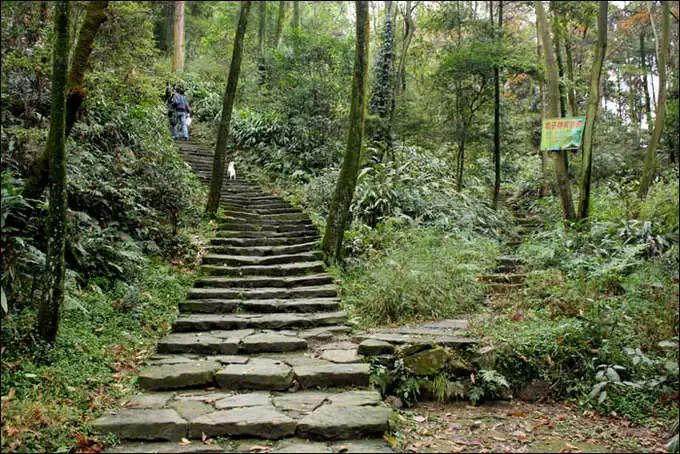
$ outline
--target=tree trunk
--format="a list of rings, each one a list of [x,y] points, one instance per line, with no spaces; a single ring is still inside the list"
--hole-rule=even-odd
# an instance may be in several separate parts
[[[545,117],[552,118],[556,118],[560,117],[560,106],[559,77],[556,59],[553,50],[553,45],[543,6],[541,1],[535,1],[535,5],[537,21],[542,39],[546,68],[547,89],[548,93],[547,114]],[[575,219],[575,213],[568,174],[567,162],[565,158],[567,151],[561,151],[559,152],[550,152],[553,154],[557,185],[560,195],[564,218],[571,221]]]
[[[238,24],[235,36],[227,84],[223,100],[222,113],[218,131],[218,137],[214,157],[210,185],[210,189],[206,209],[206,213],[214,217],[219,206],[226,154],[227,143],[229,135],[229,130],[240,70],[243,50],[243,43],[251,1],[242,1],[241,4]]]
[[[654,122],[654,128],[646,153],[643,172],[638,193],[639,198],[644,199],[648,193],[656,168],[656,152],[663,130],[665,120],[666,102],[667,69],[666,66],[669,43],[669,17],[670,15],[668,2],[661,2],[662,13],[661,32],[661,42],[659,48],[659,55],[657,56],[659,77],[659,90],[656,115]]]
[[[301,25],[300,8],[300,2],[296,0],[293,3],[293,9],[292,24],[293,28],[297,30],[300,29]]]
[[[258,59],[259,84],[261,85],[265,83],[266,79],[266,48],[265,44],[266,36],[266,1],[263,0],[258,2]]]
[[[645,103],[645,111],[647,123],[648,131],[652,130],[653,126],[651,114],[651,103],[649,90],[648,85],[648,76],[647,74],[648,70],[646,62],[645,35],[644,27],[641,31],[639,39],[640,49],[640,64],[643,74],[642,76],[643,80],[643,87]]]
[[[466,138],[465,127],[463,131],[462,131],[458,146],[457,166],[456,187],[457,191],[460,192],[463,186],[464,169],[465,147]]]
[[[342,241],[349,217],[349,210],[356,186],[364,128],[366,109],[369,44],[369,25],[368,2],[362,1],[356,1],[356,48],[352,89],[347,147],[328,217],[322,247],[330,262],[338,261],[342,256]]]
[[[89,65],[89,58],[93,48],[94,40],[102,24],[106,19],[106,12],[109,1],[90,1],[87,6],[86,15],[79,32],[76,46],[71,61],[71,65],[68,75],[68,93],[66,105],[66,136],[68,136],[74,124],[87,93],[83,85],[85,73]],[[25,182],[23,196],[29,199],[39,199],[48,183],[49,163],[50,158],[49,153],[50,148],[46,147],[36,158],[30,169],[29,175]]]
[[[575,93],[575,87],[576,81],[574,75],[574,66],[572,52],[572,45],[571,38],[567,32],[564,36],[565,40],[565,48],[567,76],[569,82],[569,86],[567,92],[568,100],[571,112],[570,113],[571,116],[578,116],[578,111]]]
[[[278,14],[275,31],[274,42],[274,47],[278,49],[280,45],[285,17],[286,9],[286,2],[283,0],[279,0]]]
[[[47,144],[49,161],[49,209],[48,240],[46,260],[46,297],[41,301],[38,316],[38,333],[44,341],[51,343],[55,340],[59,324],[60,313],[64,297],[65,261],[64,257],[65,245],[67,201],[66,196],[66,167],[65,144],[67,65],[69,48],[69,2],[61,0],[55,4],[55,35],[53,59],[50,127]]]
[[[174,26],[174,44],[173,63],[172,68],[173,72],[182,72],[184,68],[184,12],[185,2],[182,0],[177,0],[175,3]]]
[[[381,120],[379,125],[376,129],[376,133],[373,140],[385,143],[385,151],[383,156],[383,160],[388,156],[392,147],[392,139],[391,135],[392,127],[392,111],[394,110],[393,83],[394,39],[394,35],[392,17],[392,10],[394,3],[391,1],[385,1],[385,19],[381,45],[378,57],[375,64],[375,79],[369,107],[370,112],[378,115]]]
[[[591,75],[591,82],[586,114],[583,144],[583,156],[581,174],[581,181],[579,197],[578,220],[585,220],[588,216],[589,208],[592,160],[593,132],[599,104],[599,91],[602,71],[607,45],[607,25],[608,5],[608,1],[599,1],[598,35]]]
[[[555,0],[551,0],[550,4],[552,15],[552,26],[554,38],[554,50],[557,62],[559,81],[559,97],[560,117],[566,117],[567,113],[566,108],[567,103],[564,84],[563,82],[564,78],[564,67],[561,50],[561,45],[562,27],[557,9]]]
[[[493,208],[497,210],[500,191],[501,175],[500,162],[501,158],[500,143],[500,85],[499,68],[497,64],[494,67],[494,147],[493,156],[495,176],[492,203]],[[498,28],[502,31],[502,24],[503,4],[502,0],[499,0],[498,9]],[[490,2],[490,16],[493,25],[493,13],[492,2]]]
[[[538,146],[541,160],[542,182],[540,192],[540,197],[545,197],[550,194],[551,190],[549,172],[549,159],[547,151],[540,149],[540,137],[538,140]],[[539,79],[539,96],[541,120],[543,120],[545,112],[544,78]],[[537,20],[536,25],[536,45],[537,57],[539,61],[542,56],[542,50],[540,38],[540,25]]]
[[[406,59],[406,55],[415,31],[415,25],[412,16],[413,7],[411,5],[411,1],[406,1],[405,12],[403,16],[404,24],[404,34],[401,51],[396,74],[395,87],[395,94],[405,92],[406,88],[406,74],[405,69]]]

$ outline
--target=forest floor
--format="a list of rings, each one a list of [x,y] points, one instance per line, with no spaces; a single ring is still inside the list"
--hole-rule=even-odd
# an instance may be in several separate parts
[[[644,427],[618,417],[598,415],[591,411],[584,411],[574,404],[562,403],[531,403],[519,401],[497,401],[474,406],[464,402],[444,403],[424,402],[400,412],[398,417],[400,426],[396,433],[396,441],[403,452],[639,452],[666,452],[664,445],[668,438],[667,431],[663,425]]]

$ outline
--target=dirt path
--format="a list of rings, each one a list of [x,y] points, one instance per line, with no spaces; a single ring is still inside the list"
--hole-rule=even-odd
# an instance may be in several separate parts
[[[401,426],[395,435],[401,451],[408,452],[666,452],[664,445],[668,437],[668,429],[662,426],[648,428],[635,425],[624,419],[596,415],[591,412],[580,410],[576,405],[516,402],[494,402],[475,407],[463,402],[441,404],[435,403],[422,403],[410,409],[400,412]]]

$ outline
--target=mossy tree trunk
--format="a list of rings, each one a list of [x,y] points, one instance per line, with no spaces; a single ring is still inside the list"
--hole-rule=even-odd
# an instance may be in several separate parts
[[[594,127],[600,99],[600,84],[603,65],[606,53],[607,43],[607,25],[608,1],[599,1],[598,29],[598,35],[593,64],[591,72],[591,83],[587,106],[584,131],[583,148],[583,153],[580,190],[579,195],[578,220],[582,220],[587,218],[589,210],[591,176],[592,166],[592,152]]]
[[[214,157],[208,199],[206,209],[206,213],[212,216],[215,215],[219,206],[229,132],[230,124],[239,76],[243,50],[244,35],[246,30],[248,15],[252,1],[242,1],[240,9],[238,24],[235,37],[227,84],[223,100],[222,113],[218,131],[218,137]]]
[[[560,102],[559,77],[556,59],[554,51],[553,44],[544,9],[541,1],[535,1],[536,16],[539,27],[546,66],[547,98],[547,111],[544,117],[549,118],[560,118]],[[560,196],[564,218],[570,221],[575,220],[575,212],[568,174],[567,162],[565,158],[567,151],[561,151],[559,152],[551,152],[553,156],[555,169],[557,186]]]
[[[499,66],[495,64],[494,69],[494,146],[493,157],[495,178],[492,199],[492,207],[497,210],[500,192],[501,174],[500,163],[501,159],[500,142],[500,81]],[[499,0],[498,9],[498,28],[501,32],[502,30],[503,1]],[[490,18],[493,26],[493,2],[490,2]]]
[[[669,43],[669,34],[670,10],[668,2],[662,1],[661,4],[662,11],[661,26],[661,36],[657,59],[658,63],[659,83],[658,99],[654,127],[650,141],[647,148],[642,176],[638,193],[639,198],[643,199],[647,196],[656,168],[656,151],[664,128],[666,108],[667,84],[667,70],[666,66],[667,62]]]
[[[281,41],[286,12],[286,2],[283,0],[279,0],[278,13],[276,25],[274,39],[274,47],[278,49],[280,45]]]
[[[89,60],[93,47],[95,38],[102,24],[106,20],[107,14],[108,1],[92,1],[87,4],[86,14],[79,32],[77,43],[71,61],[71,65],[68,75],[68,92],[66,108],[66,135],[69,135],[84,101],[87,95],[84,85],[84,77],[89,64]],[[49,163],[50,158],[49,154],[50,148],[46,147],[37,157],[32,165],[24,186],[24,197],[31,199],[39,199],[48,183]]]
[[[61,309],[64,298],[65,258],[64,260],[67,203],[66,194],[66,167],[65,146],[67,66],[69,48],[69,6],[67,1],[62,0],[55,4],[55,32],[53,58],[50,127],[47,144],[47,154],[50,158],[49,165],[49,213],[46,262],[45,297],[40,304],[38,316],[38,333],[44,341],[51,343],[55,340],[58,329]]]
[[[550,0],[550,9],[552,17],[551,23],[554,37],[554,51],[557,63],[559,82],[558,86],[559,90],[559,98],[560,116],[565,117],[567,113],[566,108],[567,103],[564,82],[564,65],[561,50],[562,28],[562,19],[558,10],[558,2],[554,0]]]
[[[651,111],[651,103],[648,85],[648,70],[646,62],[645,33],[644,27],[642,29],[639,38],[640,65],[642,72],[643,88],[645,104],[645,111],[648,130],[652,130],[653,126]]]
[[[578,116],[578,110],[575,92],[575,86],[576,82],[574,72],[574,66],[572,48],[573,45],[569,33],[564,33],[565,44],[566,66],[567,74],[567,78],[569,82],[569,86],[567,90],[567,95],[570,108],[570,116]]]
[[[370,113],[377,115],[380,119],[373,139],[386,145],[383,157],[384,161],[390,154],[392,146],[392,115],[395,100],[393,95],[394,91],[393,83],[394,47],[393,8],[394,2],[387,0],[385,4],[385,13],[384,26],[381,39],[381,44],[375,65],[375,78],[369,106]]]
[[[349,209],[355,190],[360,160],[366,110],[367,84],[369,45],[369,24],[368,1],[356,1],[356,46],[350,112],[347,147],[328,217],[322,247],[329,261],[334,262],[341,258],[343,237],[349,218]]]
[[[173,35],[174,39],[172,68],[173,72],[182,72],[184,68],[185,54],[184,34],[185,2],[182,0],[175,1],[174,22],[174,30]]]
[[[265,44],[266,36],[266,9],[267,5],[266,1],[263,0],[258,2],[258,63],[259,81],[260,85],[264,84],[266,80],[266,48]]]
[[[293,2],[293,7],[292,26],[295,30],[300,29],[301,25],[300,6],[300,2],[296,0],[294,1]]]
[[[415,32],[415,24],[412,15],[418,4],[417,1],[413,3],[409,0],[406,3],[403,16],[404,28],[402,44],[396,73],[395,88],[395,94],[406,92],[406,56]]]

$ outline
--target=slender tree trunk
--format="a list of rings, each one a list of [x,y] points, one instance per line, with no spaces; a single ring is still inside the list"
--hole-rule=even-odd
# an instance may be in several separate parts
[[[251,1],[241,1],[238,24],[235,36],[234,43],[227,84],[223,100],[222,113],[218,131],[218,137],[214,157],[208,199],[206,209],[206,213],[214,217],[219,206],[227,147],[227,143],[229,135],[229,130],[240,70],[241,62],[242,58],[244,37],[246,29],[249,10],[251,5]]]
[[[278,49],[280,45],[281,41],[282,34],[286,11],[286,2],[283,0],[279,0],[278,14],[275,31],[274,42],[274,47]]]
[[[492,203],[493,208],[497,210],[500,192],[501,176],[501,170],[500,165],[501,161],[500,138],[500,83],[499,68],[496,64],[494,67],[494,149],[493,156],[495,176]],[[499,0],[498,9],[498,28],[502,33],[503,5],[503,1]],[[490,16],[493,25],[493,6],[490,1]]]
[[[175,3],[174,26],[174,42],[173,65],[173,72],[182,72],[184,68],[184,62],[185,58],[184,53],[184,20],[185,2],[182,0],[177,0]]]
[[[69,135],[87,94],[83,84],[85,73],[89,65],[89,58],[93,48],[94,40],[102,24],[106,19],[106,13],[109,1],[90,1],[87,6],[86,15],[79,32],[76,46],[71,61],[71,65],[68,75],[68,94],[66,106],[66,135]],[[30,170],[29,175],[25,182],[23,194],[27,199],[39,199],[48,183],[49,164],[50,158],[49,154],[50,148],[46,147],[37,157]]]
[[[265,83],[266,79],[266,48],[265,44],[266,40],[266,10],[267,2],[262,0],[257,3],[258,7],[258,61],[259,83],[261,85]]]
[[[412,14],[413,8],[410,0],[407,0],[405,8],[405,13],[403,17],[404,23],[404,33],[396,77],[395,86],[396,87],[395,94],[405,92],[406,88],[406,72],[405,68],[406,62],[406,56],[415,31],[415,25],[413,21]]]
[[[550,194],[551,184],[550,186],[549,167],[549,157],[547,151],[540,149],[540,137],[538,140],[538,145],[541,161],[542,183],[541,185],[540,196],[545,197]],[[545,115],[545,111],[544,78],[539,79],[539,97],[540,103],[541,125]],[[540,25],[537,20],[536,25],[536,45],[537,57],[540,61],[542,57],[542,50],[540,38]]]
[[[293,2],[293,9],[292,24],[294,29],[300,29],[301,25],[300,6],[300,2],[296,0],[294,1]]]
[[[385,18],[379,54],[376,60],[375,67],[375,78],[373,90],[371,96],[369,107],[370,112],[379,116],[381,120],[373,140],[385,143],[385,148],[383,156],[383,160],[387,160],[392,148],[392,113],[394,109],[393,83],[394,47],[394,34],[392,18],[392,9],[395,3],[391,1],[385,1]]]
[[[608,5],[608,1],[599,1],[598,36],[591,75],[591,83],[587,107],[584,131],[583,148],[583,156],[581,174],[581,181],[579,197],[578,219],[583,220],[587,218],[589,210],[592,161],[593,134],[599,103],[599,91],[602,71],[607,45],[607,25]]]
[[[651,103],[649,90],[648,85],[648,68],[646,62],[645,32],[642,28],[639,39],[640,47],[640,64],[643,74],[642,76],[643,80],[643,87],[645,103],[645,111],[647,123],[648,131],[652,131],[653,125],[651,114]]]
[[[668,2],[661,2],[662,13],[661,32],[661,40],[659,48],[659,55],[657,55],[659,76],[659,90],[656,115],[654,122],[654,128],[646,153],[643,172],[638,193],[639,198],[644,199],[648,193],[656,168],[656,152],[664,127],[666,108],[666,88],[667,70],[666,66],[669,43],[669,32],[670,10]]]
[[[349,218],[349,209],[355,190],[359,166],[364,129],[367,99],[367,86],[369,43],[369,24],[368,1],[356,1],[356,48],[352,89],[349,125],[347,148],[336,186],[334,196],[328,216],[322,247],[326,254],[329,261],[338,261],[342,256],[342,243],[344,234]]]
[[[65,145],[67,65],[69,48],[69,2],[61,0],[55,4],[55,36],[53,58],[50,127],[47,143],[49,161],[49,210],[48,241],[46,261],[46,298],[40,302],[38,317],[38,333],[43,340],[50,343],[55,340],[59,325],[60,313],[64,297],[65,261],[64,257],[65,245],[67,200],[66,195],[66,166]]]
[[[458,146],[457,171],[456,184],[456,188],[459,193],[462,189],[463,185],[464,171],[465,145],[466,139],[465,126],[462,132]]]
[[[569,82],[569,86],[567,92],[568,100],[571,112],[570,116],[578,116],[578,111],[575,93],[575,87],[576,81],[574,75],[574,66],[572,52],[572,40],[567,32],[564,36],[565,40],[565,48],[567,76]]]
[[[542,39],[546,67],[548,98],[547,109],[548,111],[546,117],[556,118],[560,117],[560,108],[559,77],[556,59],[553,50],[553,45],[543,6],[541,1],[535,1],[535,5],[537,21],[540,25],[540,31]],[[575,213],[568,174],[568,170],[565,157],[566,151],[550,152],[553,154],[557,185],[560,195],[561,202],[565,219],[570,220],[575,220]]]
[[[554,52],[556,57],[559,77],[559,97],[560,117],[566,117],[567,113],[566,108],[567,103],[564,84],[563,82],[564,78],[564,67],[561,50],[561,45],[562,27],[560,21],[559,14],[556,7],[556,0],[551,0],[550,4],[552,15],[552,27],[554,38]]]

